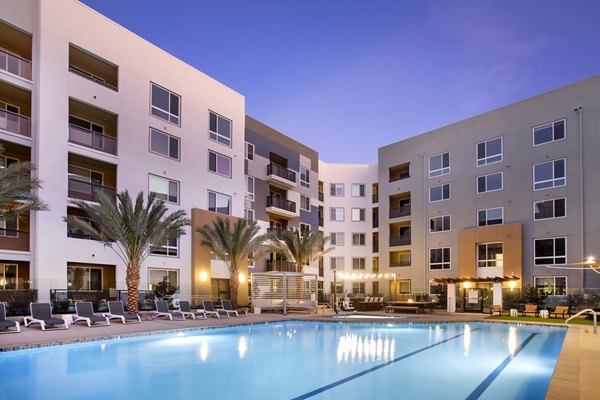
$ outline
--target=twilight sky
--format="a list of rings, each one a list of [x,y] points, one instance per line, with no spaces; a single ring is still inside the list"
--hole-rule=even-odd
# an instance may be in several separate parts
[[[247,114],[318,151],[326,162],[369,163],[376,161],[377,148],[553,89],[600,73],[600,0],[590,0],[295,0],[81,0],[86,4],[140,36],[228,86],[245,96]]]

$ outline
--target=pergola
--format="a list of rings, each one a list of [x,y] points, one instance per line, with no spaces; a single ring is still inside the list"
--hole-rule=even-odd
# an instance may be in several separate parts
[[[476,277],[434,278],[435,282],[448,285],[447,296],[447,312],[456,312],[456,301],[453,296],[456,294],[456,284],[462,284],[466,287],[473,283],[493,283],[493,304],[502,305],[502,283],[507,282],[513,287],[516,286],[516,281],[520,279],[519,276],[511,276]]]

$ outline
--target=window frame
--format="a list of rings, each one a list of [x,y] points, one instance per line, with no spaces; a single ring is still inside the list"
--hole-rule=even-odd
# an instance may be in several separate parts
[[[362,183],[352,183],[351,186],[351,197],[360,198],[366,197],[366,184]],[[354,188],[357,187],[359,188],[358,192],[360,193],[357,195],[354,194]]]
[[[245,175],[246,187],[245,186],[244,198],[249,201],[254,201],[255,199],[255,178],[251,176],[247,175]]]
[[[209,140],[220,144],[230,148],[232,147],[233,137],[232,139],[233,131],[233,122],[231,119],[227,118],[222,115],[211,110],[209,110],[209,125],[208,129],[209,135]],[[229,137],[228,137],[217,131],[219,130],[219,118],[229,122]],[[216,119],[216,131],[211,130],[211,118],[213,114]],[[225,141],[220,140],[222,137]]]
[[[300,209],[306,211],[310,212],[311,210],[311,198],[308,196],[300,195]],[[304,208],[305,205],[309,206],[307,207],[309,208]],[[305,202],[307,204],[302,204]]]
[[[433,155],[428,157],[428,174],[429,178],[433,178],[441,176],[448,175],[451,173],[450,160],[450,151],[446,151],[438,154]],[[431,167],[431,160],[437,157],[441,157],[441,161],[440,163],[442,167],[438,169],[432,170]],[[448,156],[448,165],[446,168],[444,165],[444,156],[446,153]],[[441,173],[436,173],[439,171]]]
[[[332,270],[344,269],[345,267],[345,257],[343,256],[330,256],[329,259],[329,269]],[[337,265],[339,260],[341,260],[341,265]],[[335,263],[332,263],[333,260],[336,260]],[[335,266],[332,265],[335,264]]]
[[[207,210],[210,211],[223,215],[232,215],[232,196],[222,193],[208,189],[207,191],[208,193],[208,203]],[[219,198],[219,196],[227,197],[229,201],[228,206],[228,213],[226,214],[219,211],[218,212],[219,207],[218,206],[217,201]],[[210,200],[211,194],[215,195],[215,209],[213,210],[210,209]]]
[[[498,225],[503,225],[504,223],[504,207],[502,206],[500,207],[494,207],[485,209],[477,210],[476,219],[477,217],[476,226],[478,227],[482,227]],[[502,210],[501,211],[501,221],[500,223],[496,223],[490,224],[489,222],[490,220],[488,216],[489,211],[493,210],[497,210],[498,209]],[[481,225],[480,222],[481,221],[479,217],[481,212],[485,212],[485,225]]]
[[[491,242],[477,243],[477,268],[490,268],[503,267],[504,253],[504,242]],[[486,258],[490,255],[488,249],[490,245],[497,245],[500,244],[502,248],[502,259],[498,260],[498,258],[494,259]],[[485,245],[485,249],[486,259],[480,259],[480,247]],[[500,265],[496,264],[500,261]],[[484,265],[480,265],[483,263]]]
[[[344,183],[330,183],[330,197],[344,197],[345,193],[345,190]],[[342,194],[338,194],[338,192],[340,193]]]
[[[554,188],[563,187],[567,185],[567,166],[566,157],[557,159],[546,161],[539,163],[533,164],[533,173],[532,171],[533,179],[533,191],[538,191],[550,189]],[[536,166],[540,166],[551,163],[552,163],[552,179],[539,181],[536,181]],[[564,176],[556,178],[556,162],[563,161]],[[548,182],[552,182],[552,186],[536,188],[536,185],[547,183]],[[561,179],[564,180],[564,184],[555,184],[556,181],[560,181]]]
[[[335,222],[344,222],[345,220],[345,208],[343,207],[329,207],[330,211],[329,213],[330,221]],[[337,210],[341,210],[341,219],[337,219]],[[335,218],[333,218],[334,216],[334,211],[335,213]]]
[[[147,279],[149,290],[152,290],[150,285],[157,285],[154,283],[152,283],[150,277],[151,271],[164,271],[164,272],[169,279],[168,278],[168,283],[172,285],[177,287],[177,292],[175,293],[179,293],[181,289],[180,283],[181,279],[181,273],[180,269],[172,268],[165,268],[149,267],[147,270],[148,277],[148,281]],[[177,281],[174,285],[170,280],[169,272],[175,272],[177,277]]]
[[[451,247],[447,246],[441,247],[430,248],[429,251],[428,265],[429,269],[433,271],[440,270],[451,270]],[[431,260],[432,252],[436,250],[441,250],[442,261],[433,263]],[[444,250],[448,248],[448,259],[446,262],[445,257]],[[433,265],[440,265],[440,268],[432,268]],[[449,266],[446,268],[443,266],[447,264]]]
[[[344,246],[345,244],[345,233],[343,232],[330,232],[330,243],[331,245],[340,246]],[[339,237],[340,238],[342,239],[338,241]]]
[[[365,222],[366,220],[366,209],[364,208],[358,208],[354,207],[352,208],[351,209],[351,221],[354,222]],[[355,219],[354,213],[356,209],[357,212],[358,210],[358,219]]]
[[[173,246],[169,244],[169,240],[174,239],[172,238],[167,238],[167,242],[166,245],[154,246],[157,249],[163,249],[167,252],[163,253],[165,254],[154,251],[152,251],[152,245],[149,254],[153,256],[179,258],[179,237],[175,237],[177,238],[173,238],[176,240],[176,244],[177,245]],[[170,254],[170,253],[174,248],[174,254]]]
[[[430,217],[429,222],[429,233],[438,233],[447,232],[451,231],[451,214],[447,214],[449,215],[445,215]],[[441,223],[442,229],[440,230],[432,230],[432,220],[436,219],[440,219],[441,217]],[[444,229],[445,225],[446,225],[446,221],[445,220],[447,216],[448,222],[448,229]]]
[[[539,125],[532,128],[532,142],[534,147],[540,146],[551,143],[566,139],[567,135],[567,122],[566,118],[565,118]],[[551,126],[552,132],[552,140],[544,142],[538,143],[536,145],[536,129],[544,128],[550,126]],[[563,124],[563,137],[555,140],[555,124],[560,122],[564,123]]]
[[[446,183],[438,185],[432,186],[429,187],[428,194],[429,203],[433,203],[448,200],[452,199],[451,198],[451,183]],[[432,189],[436,189],[434,188],[441,188],[441,195],[442,197],[438,200],[432,200]],[[446,198],[443,197],[444,191],[444,186],[448,186],[448,197]]]
[[[555,236],[555,237],[533,238],[533,266],[558,265],[567,264],[568,258],[568,241],[566,236]],[[537,256],[536,243],[543,240],[552,240],[553,254],[552,256]],[[564,255],[556,255],[556,243],[557,239],[564,240]],[[540,259],[548,259],[550,258],[554,259],[552,263],[538,263],[537,261]],[[558,258],[564,258],[564,262],[556,262]]]
[[[87,265],[83,264],[80,265],[67,265],[67,287],[69,282],[69,271],[68,273],[69,268],[74,269],[80,269],[87,270],[88,276],[87,280],[88,286],[87,288],[76,289],[84,292],[89,291],[95,291],[99,289],[91,289],[91,274],[92,270],[100,271],[100,288],[102,289],[104,286],[104,268]],[[17,274],[18,272],[18,266],[17,268]]]
[[[352,246],[366,246],[366,233],[362,232],[353,232],[352,235]],[[358,242],[354,240],[357,238],[358,238]],[[361,239],[362,237],[362,241]]]
[[[151,81],[150,94],[150,115],[177,126],[181,126],[182,97],[182,96],[166,88]],[[153,104],[153,86],[154,86],[162,90],[166,91],[169,96],[169,109],[172,103],[172,95],[178,99],[178,114],[172,113],[170,109],[169,110],[165,110]],[[167,115],[168,118],[164,118],[152,112],[155,109]],[[176,117],[176,122],[172,121],[171,117]]]
[[[181,161],[181,140],[179,137],[172,135],[153,127],[149,127],[149,146],[148,148],[149,152],[172,160]],[[168,148],[167,153],[169,154],[164,154],[157,151],[152,151],[152,143],[153,131],[159,134],[161,134],[167,137]],[[171,151],[171,140],[175,139],[178,145],[177,152],[177,158],[170,157]]]
[[[361,271],[366,270],[366,257],[352,257],[352,270]],[[358,268],[355,268],[355,261],[358,261]],[[361,261],[362,259],[362,263]]]
[[[556,198],[537,201],[533,201],[533,215],[532,217],[534,221],[541,221],[554,219],[565,218],[567,217],[567,197],[562,197],[560,198]],[[552,216],[545,218],[536,218],[536,205],[540,203],[546,203],[548,202],[552,202]],[[556,201],[563,200],[564,202],[564,215],[560,216],[556,216]]]
[[[483,175],[477,177],[476,184],[476,186],[477,194],[481,194],[504,190],[502,189],[504,188],[503,181],[503,171],[498,171],[496,172],[495,172]],[[499,173],[501,178],[500,183],[500,188],[499,188],[488,190],[488,178],[492,176],[498,175]],[[480,191],[480,179],[481,179],[484,178],[484,185],[485,187],[483,191]]]
[[[498,163],[503,161],[503,155],[504,151],[503,144],[503,135],[498,137],[493,138],[477,143],[476,146],[476,166],[480,167],[493,164]],[[489,159],[494,158],[498,156],[498,154],[492,155],[493,156],[488,155],[488,151],[487,147],[488,143],[498,140],[500,140],[500,151],[499,156],[501,157],[497,160],[489,161]],[[485,146],[484,149],[485,155],[483,158],[479,158],[479,145],[482,144]]]
[[[544,290],[540,288],[539,288],[536,281],[538,279],[545,279],[552,278],[553,283],[552,288],[552,293],[546,293],[546,295],[556,295],[557,290],[556,289],[556,279],[559,278],[564,279],[565,283],[564,290],[564,295],[568,294],[568,276],[566,275],[556,275],[558,276],[550,275],[540,275],[538,276],[534,276],[533,279],[533,289],[539,292],[539,290]]]
[[[304,166],[300,166],[299,169],[299,180],[300,186],[304,187],[305,188],[310,188],[310,170]]]
[[[232,177],[233,162],[232,158],[217,152],[209,149],[208,152],[208,171],[214,174],[231,179]],[[229,170],[227,175],[219,171],[219,159],[223,159],[228,161],[229,165]],[[214,163],[215,167],[215,171],[211,169],[211,156],[215,157]]]
[[[249,161],[254,162],[255,158],[255,145],[252,143],[244,141],[244,159]],[[252,148],[250,152],[249,149]]]
[[[156,193],[156,199],[160,199],[166,203],[175,204],[180,205],[180,182],[172,179],[160,176],[155,174],[149,173],[148,176],[148,193]],[[170,193],[164,193],[154,192],[150,189],[150,185],[152,177],[161,180],[166,180],[170,190],[170,184],[175,183],[177,187],[177,200],[175,201],[170,200]],[[163,199],[157,195],[166,195],[167,199]]]
[[[244,218],[248,221],[250,222],[255,220],[255,212],[254,210],[249,208],[245,208],[244,211]],[[252,216],[251,218],[247,217],[251,214],[252,214]]]

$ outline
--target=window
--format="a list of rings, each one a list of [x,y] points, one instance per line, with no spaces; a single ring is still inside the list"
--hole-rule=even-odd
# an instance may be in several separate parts
[[[560,159],[534,165],[534,190],[539,190],[556,187],[565,186],[566,184],[566,159]]]
[[[566,237],[559,237],[555,238],[534,239],[534,265],[562,264],[566,264]]]
[[[445,285],[441,283],[436,282],[432,278],[429,282],[429,293],[435,295],[441,296],[444,295],[447,290],[444,287]]]
[[[331,245],[342,246],[344,245],[344,233],[342,232],[332,232],[330,235],[330,241]]]
[[[255,217],[254,216],[254,210],[250,209],[244,209],[244,218],[250,222],[254,221]]]
[[[71,165],[68,165],[68,175],[69,179],[73,179],[82,182],[90,183],[94,185],[103,185],[103,173]],[[87,189],[91,191],[92,187],[90,184]],[[82,189],[78,187],[78,192]]]
[[[15,217],[10,217],[6,217],[0,218],[0,237],[15,237],[15,238],[19,237],[18,224],[18,219]]]
[[[309,197],[302,195],[300,197],[300,208],[303,210],[310,211],[311,209],[310,201],[310,197]]]
[[[20,160],[4,156],[0,156],[0,169],[5,168],[10,165],[14,163],[19,161]]]
[[[352,208],[351,211],[351,219],[356,222],[365,221],[365,209],[359,208]]]
[[[180,139],[150,127],[150,152],[164,156],[170,158],[177,160],[180,160]]]
[[[446,231],[450,231],[450,215],[445,215],[447,216],[442,216],[434,217],[430,218],[430,233]]]
[[[245,143],[245,159],[250,161],[254,161],[255,148],[253,144],[246,142]]]
[[[170,292],[173,293],[178,291],[179,285],[179,270],[170,269],[166,269],[148,268],[148,278],[149,290],[159,292],[163,295]]]
[[[365,258],[363,257],[353,257],[352,260],[352,269],[355,270],[365,270]]]
[[[248,258],[247,265],[249,268],[254,268],[255,266],[255,252],[252,252],[248,254]]]
[[[151,114],[176,125],[180,125],[180,96],[171,92],[170,91],[151,82]]]
[[[231,215],[231,197],[217,192],[208,191],[209,203],[208,210],[211,211],[227,215]]]
[[[477,194],[483,193],[500,190],[504,189],[503,188],[503,172],[498,172],[496,173],[490,174],[478,177],[477,180]]]
[[[255,199],[255,182],[253,177],[247,176],[246,177],[246,182],[245,199],[252,201],[256,200]]]
[[[490,164],[502,161],[502,136],[497,138],[493,139],[477,144],[477,166],[481,166]]]
[[[104,133],[104,128],[103,126],[86,120],[69,114],[69,124],[87,131],[102,134]],[[101,137],[98,137],[93,140],[102,140]]]
[[[484,243],[482,244],[478,244],[478,267],[503,267],[503,243]]]
[[[166,243],[152,247],[150,253],[154,255],[160,255],[176,257],[178,256],[178,243],[179,241],[177,237],[167,239]]]
[[[390,255],[390,267],[410,267],[411,265],[411,260],[412,256],[410,252],[391,252]]]
[[[365,184],[353,183],[351,187],[351,193],[352,197],[365,197]]]
[[[340,207],[331,207],[330,210],[330,220],[333,221],[344,221],[344,208]]]
[[[231,147],[231,121],[213,112],[209,112],[209,137],[210,139],[225,145]]]
[[[503,207],[499,207],[497,208],[493,208],[481,210],[478,211],[478,226],[480,227],[501,224],[503,224]]]
[[[335,197],[343,197],[344,195],[344,184],[340,183],[334,183],[330,184],[330,196]]]
[[[300,166],[300,184],[301,186],[306,188],[310,188],[310,178],[309,171],[306,167]]]
[[[443,185],[435,186],[429,188],[429,202],[433,202],[445,200],[450,198],[450,184],[448,183]]]
[[[561,120],[533,128],[533,142],[535,146],[559,140],[564,139],[566,135],[566,130],[565,128],[566,120]]]
[[[538,293],[538,295],[543,294],[546,296],[551,295],[567,295],[567,278],[564,276],[543,276],[541,277],[534,277],[534,286]]]
[[[445,247],[443,248],[436,248],[430,249],[430,260],[429,264],[430,270],[450,269],[450,247]]]
[[[558,198],[560,199],[543,200],[545,201],[534,202],[533,207],[534,220],[539,220],[566,217],[566,198]]]
[[[165,178],[150,174],[149,177],[149,190],[151,193],[155,193],[157,199],[163,200],[167,202],[178,204],[179,188],[179,182]]]
[[[231,158],[209,150],[209,171],[226,177],[231,178]]]
[[[344,258],[342,257],[330,257],[330,268],[331,270],[342,269],[343,271],[344,267]]]
[[[365,244],[365,233],[353,233],[352,236],[352,245],[355,246],[364,246]]]
[[[429,157],[429,178],[450,174],[449,156],[449,152],[445,152],[440,154]]]
[[[67,266],[67,288],[71,290],[102,290],[102,274],[103,270],[101,268],[97,268],[84,266]]]
[[[304,237],[310,233],[312,229],[310,224],[302,223],[300,223],[299,226],[300,233],[302,237]]]
[[[0,290],[13,290],[18,288],[19,279],[18,276],[18,266],[15,264],[0,264]]]
[[[355,294],[365,294],[365,282],[353,282],[352,285],[352,293]]]
[[[411,280],[398,280],[397,283],[398,294],[408,294],[412,293],[411,288]]]

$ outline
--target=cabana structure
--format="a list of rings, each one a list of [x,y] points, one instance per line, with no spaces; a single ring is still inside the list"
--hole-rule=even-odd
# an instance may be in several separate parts
[[[298,310],[312,312],[316,312],[317,306],[317,284],[318,278],[316,274],[301,273],[293,272],[267,272],[263,273],[255,273],[251,275],[251,283],[252,287],[251,302],[255,313],[259,313],[265,310],[269,310],[282,311],[285,316],[289,310]]]

